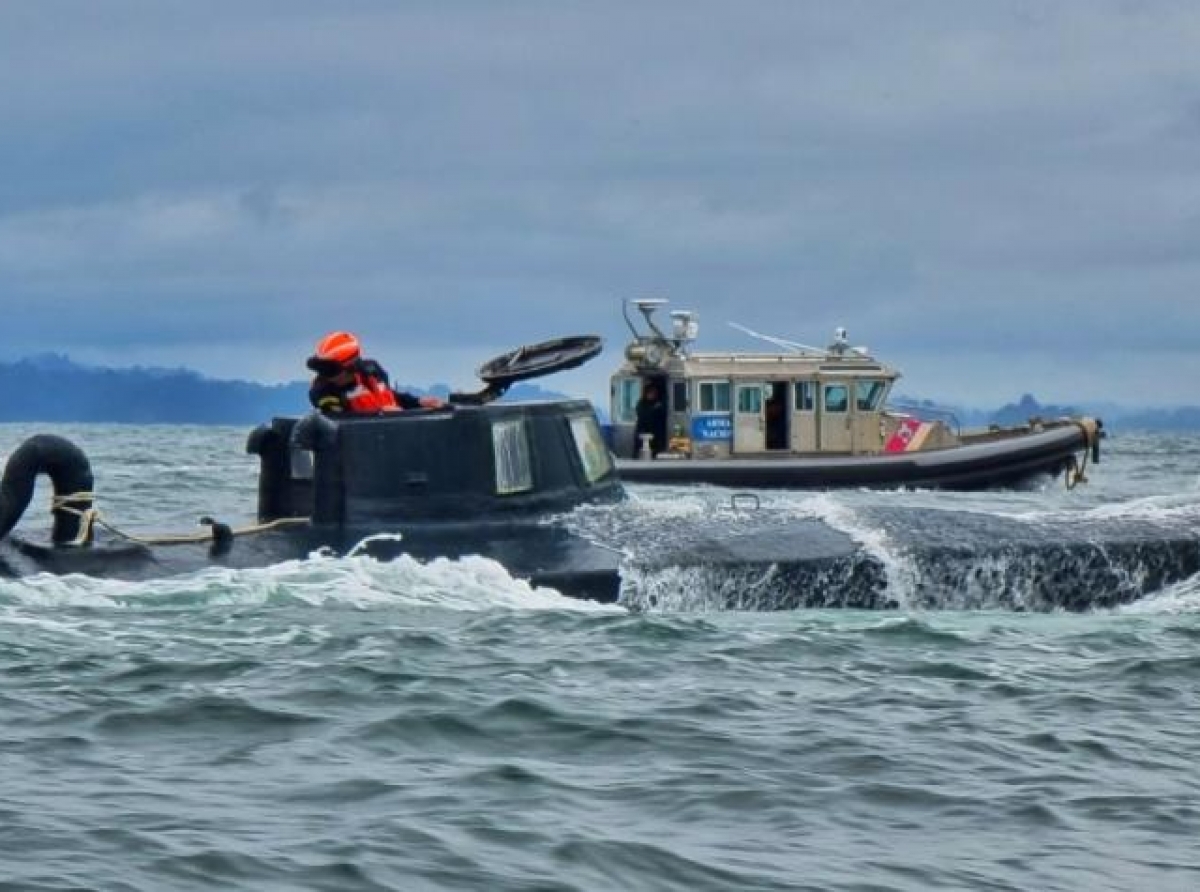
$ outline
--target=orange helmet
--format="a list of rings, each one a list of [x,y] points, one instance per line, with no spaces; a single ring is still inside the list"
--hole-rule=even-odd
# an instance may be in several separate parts
[[[337,331],[329,334],[322,338],[316,346],[315,357],[321,361],[347,364],[358,358],[361,352],[358,339],[352,333]]]

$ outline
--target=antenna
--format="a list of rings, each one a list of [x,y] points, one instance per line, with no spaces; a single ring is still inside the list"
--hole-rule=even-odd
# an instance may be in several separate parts
[[[828,354],[839,356],[843,356],[849,353],[857,355],[865,358],[869,358],[869,352],[866,346],[853,347],[849,344],[847,328],[839,326],[835,328],[834,341],[827,349]]]
[[[822,354],[826,351],[796,342],[760,333],[734,322],[727,322],[730,326],[750,336],[778,346],[790,352],[799,354],[808,353]]]
[[[630,301],[648,318],[652,315],[654,311],[668,304],[668,300],[660,298],[643,298]]]
[[[631,300],[622,305],[623,316],[634,337],[639,339],[642,337],[630,319],[627,311],[629,303],[635,306],[642,314],[649,328],[659,339],[668,340],[657,327],[652,318],[655,311],[669,303],[667,299],[655,298],[641,298]]]

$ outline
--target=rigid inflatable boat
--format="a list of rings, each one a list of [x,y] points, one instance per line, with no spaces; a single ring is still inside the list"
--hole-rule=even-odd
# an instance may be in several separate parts
[[[674,311],[670,336],[652,318],[665,301],[649,299],[632,302],[645,318],[643,331],[624,313],[634,338],[625,349],[625,361],[612,377],[611,396],[612,440],[620,476],[624,481],[670,484],[702,483],[741,488],[781,488],[802,489],[914,487],[965,490],[1019,487],[1039,477],[1066,474],[1068,486],[1082,480],[1087,460],[1098,461],[1102,422],[1086,417],[1031,419],[1022,426],[968,431],[956,429],[949,419],[922,417],[887,407],[887,400],[901,372],[870,355],[865,348],[851,347],[843,329],[826,350],[742,330],[777,345],[774,353],[701,353],[692,349],[699,330],[695,313]],[[644,392],[657,392],[657,409],[640,409]]]

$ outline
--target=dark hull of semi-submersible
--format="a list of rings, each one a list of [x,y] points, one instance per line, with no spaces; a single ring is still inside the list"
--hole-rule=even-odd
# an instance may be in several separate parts
[[[29,439],[10,456],[0,491],[0,575],[22,576],[37,572],[72,573],[131,579],[158,578],[212,567],[249,568],[304,558],[316,552],[366,555],[387,561],[402,554],[423,560],[478,555],[497,560],[515,576],[580,597],[612,602],[618,598],[619,556],[570,532],[557,518],[579,505],[617,501],[623,492],[610,463],[590,460],[584,448],[604,448],[591,406],[583,402],[496,404],[339,419],[313,414],[300,419],[280,418],[251,432],[246,448],[260,457],[257,524],[236,529],[209,517],[203,534],[126,537],[91,519],[93,476],[83,451],[62,437],[40,435]],[[38,474],[50,477],[56,496],[50,542],[35,542],[10,532],[29,503]]]
[[[1028,522],[965,512],[876,507],[859,519],[879,534],[871,545],[815,519],[801,518],[745,500],[742,505],[689,520],[637,519],[604,449],[588,402],[487,404],[383,417],[336,420],[317,415],[277,420],[252,432],[247,448],[260,457],[257,524],[237,530],[211,519],[202,536],[123,538],[92,518],[92,472],[84,452],[60,437],[39,434],[11,454],[0,487],[0,576],[74,573],[130,579],[159,578],[213,567],[252,568],[306,557],[316,552],[361,553],[385,560],[404,554],[421,560],[481,555],[501,563],[512,575],[577,598],[624,603],[632,609],[688,608],[776,610],[809,607],[993,607],[1026,610],[1085,610],[1133,601],[1200,572],[1199,519],[1180,516],[1169,522],[1133,518]],[[34,542],[13,532],[42,473],[51,479],[57,498],[48,542]]]
[[[703,528],[675,528],[668,546],[644,549],[623,568],[622,602],[632,609],[785,610],[803,608],[910,609],[993,609],[1023,611],[1082,611],[1111,608],[1134,602],[1200,574],[1200,512],[1171,518],[1071,518],[1030,520],[954,510],[877,507],[856,511],[856,525],[870,531],[869,544],[816,518],[798,518],[783,510],[727,510]]]

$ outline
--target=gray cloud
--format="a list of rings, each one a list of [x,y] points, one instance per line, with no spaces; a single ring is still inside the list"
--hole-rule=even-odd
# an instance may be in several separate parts
[[[0,8],[0,312],[0,357],[53,349],[100,361],[184,361],[209,373],[287,378],[323,329],[355,326],[413,381],[460,378],[490,351],[558,333],[595,330],[620,345],[619,299],[653,293],[699,310],[713,346],[746,345],[725,320],[814,342],[842,323],[909,368],[909,389],[956,398],[996,398],[1031,389],[1048,397],[1192,399],[1186,375],[1159,383],[1165,356],[1184,364],[1200,342],[1200,56],[1200,8],[1190,2],[939,2],[562,4],[558,3],[49,3]],[[603,368],[578,379],[602,393]]]

